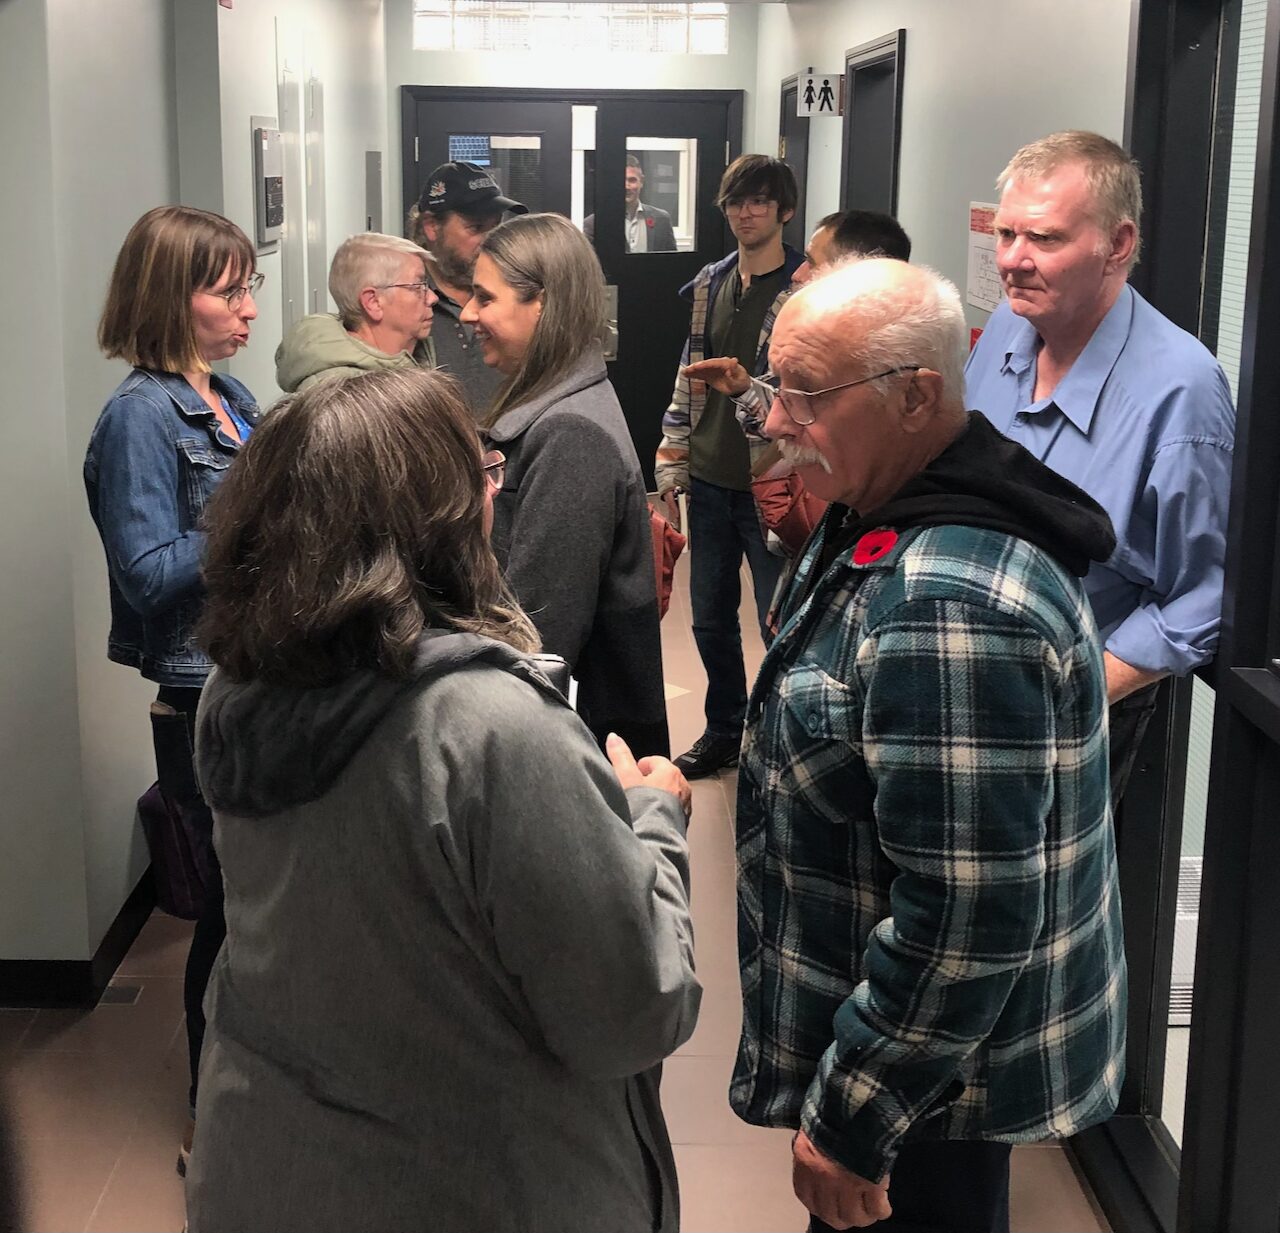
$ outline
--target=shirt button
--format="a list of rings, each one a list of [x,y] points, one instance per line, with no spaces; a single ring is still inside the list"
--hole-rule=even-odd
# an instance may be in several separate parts
[[[820,729],[820,721],[817,712],[809,712],[807,728],[810,733],[816,735]]]

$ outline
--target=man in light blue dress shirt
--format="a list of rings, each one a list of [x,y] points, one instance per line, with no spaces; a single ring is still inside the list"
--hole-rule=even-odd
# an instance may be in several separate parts
[[[996,258],[1007,299],[993,314],[966,368],[968,404],[1049,466],[1084,489],[1109,512],[1118,546],[1108,563],[1093,566],[1085,583],[1103,642],[1111,716],[1113,801],[1118,803],[1155,701],[1155,684],[1166,675],[1184,675],[1212,658],[1218,638],[1235,415],[1226,378],[1208,349],[1149,305],[1126,281],[1139,252],[1140,185],[1137,168],[1120,146],[1095,134],[1066,131],[1021,148],[997,180],[1002,195],[995,219]]]

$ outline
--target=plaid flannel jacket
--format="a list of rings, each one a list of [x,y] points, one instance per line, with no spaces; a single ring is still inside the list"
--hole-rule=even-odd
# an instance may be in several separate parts
[[[958,526],[878,532],[840,554],[804,600],[826,524],[800,559],[751,699],[738,788],[739,947],[745,1019],[729,1100],[741,1118],[760,1125],[802,1127],[822,1152],[863,1177],[878,1181],[891,1166],[903,1137],[1021,1141],[1068,1135],[1111,1115],[1123,1075],[1126,982],[1109,792],[1104,670],[1096,631],[1082,587],[1042,550],[1001,532]]]
[[[658,493],[674,488],[688,489],[690,437],[704,410],[707,398],[707,385],[703,382],[690,380],[683,375],[684,366],[706,359],[706,332],[709,310],[716,291],[725,278],[736,271],[738,256],[736,251],[720,261],[706,265],[681,292],[692,296],[691,328],[682,353],[671,402],[663,418],[663,435],[656,454],[655,480]],[[768,368],[768,344],[778,311],[790,296],[792,289],[789,285],[775,297],[764,318],[758,342],[754,375],[762,375]],[[785,267],[789,278],[804,261],[803,255],[784,245]],[[749,435],[752,464],[769,444],[761,435]]]

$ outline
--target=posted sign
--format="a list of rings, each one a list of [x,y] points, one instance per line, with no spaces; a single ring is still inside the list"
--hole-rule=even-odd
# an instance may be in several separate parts
[[[997,307],[1004,295],[1003,288],[995,262],[995,241],[993,223],[997,208],[996,204],[971,202],[969,206],[968,260],[966,298],[969,304],[991,312]]]
[[[842,115],[843,91],[843,77],[839,72],[823,73],[809,71],[798,74],[797,99],[797,116],[808,117],[824,115],[837,116]]]

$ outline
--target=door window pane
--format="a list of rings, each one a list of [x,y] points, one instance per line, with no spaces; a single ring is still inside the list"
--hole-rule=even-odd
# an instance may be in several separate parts
[[[636,254],[692,250],[694,246],[694,220],[696,215],[697,141],[691,138],[654,138],[634,136],[627,139],[627,155],[624,184],[625,196],[623,225],[627,253]]]
[[[503,194],[526,205],[532,213],[542,211],[544,196],[541,157],[541,138],[535,134],[450,134],[448,140],[449,160],[471,162],[487,169],[493,177]]]

